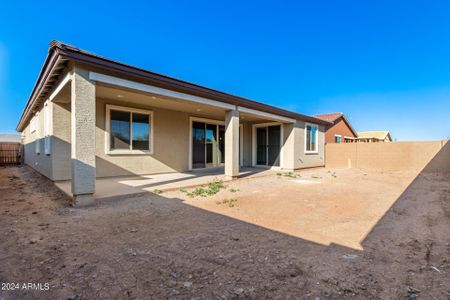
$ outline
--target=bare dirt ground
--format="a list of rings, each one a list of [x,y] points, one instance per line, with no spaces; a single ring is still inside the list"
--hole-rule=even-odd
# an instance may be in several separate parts
[[[87,209],[68,208],[69,199],[56,189],[49,181],[27,167],[0,168],[0,283],[49,283],[49,290],[18,289],[14,291],[0,290],[0,299],[163,299],[167,298],[222,299],[244,298],[267,299],[450,299],[450,176],[438,174],[386,173],[355,170],[337,170],[319,169],[298,172],[302,177],[270,176],[232,182],[214,196],[189,198],[185,192],[175,191],[107,201]]]

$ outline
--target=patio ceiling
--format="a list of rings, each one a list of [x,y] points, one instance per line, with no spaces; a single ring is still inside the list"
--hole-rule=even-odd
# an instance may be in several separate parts
[[[156,94],[126,89],[105,84],[97,83],[97,97],[108,100],[112,100],[115,102],[123,102],[123,105],[133,105],[153,107],[172,110],[185,112],[197,117],[210,118],[224,121],[226,109],[200,103],[192,102]],[[271,119],[246,112],[241,112],[241,121],[258,122],[266,122]]]

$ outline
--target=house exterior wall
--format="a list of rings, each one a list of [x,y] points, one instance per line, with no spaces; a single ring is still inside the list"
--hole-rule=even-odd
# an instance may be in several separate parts
[[[318,126],[318,153],[305,153],[305,128],[307,123],[298,119],[294,126],[292,134],[294,134],[294,147],[293,151],[294,155],[294,169],[296,169],[325,166],[325,155],[324,148],[325,134],[325,130],[324,126]]]
[[[105,177],[139,175],[187,171],[189,163],[189,128],[191,115],[187,113],[134,104],[130,105],[122,101],[97,99],[96,108],[96,177]],[[29,133],[29,123],[24,131],[25,157],[25,162],[32,167],[52,180],[69,180],[71,176],[71,112],[70,103],[52,103],[53,126],[51,140],[51,155],[44,155],[43,132],[44,121],[42,117],[39,118],[39,129],[33,134]],[[105,148],[106,124],[106,104],[149,110],[153,112],[154,154],[136,155],[116,155],[106,154]],[[324,126],[319,126],[318,139],[318,153],[305,154],[305,122],[298,121],[294,124],[283,124],[283,154],[284,169],[290,170],[320,166],[324,166]],[[243,163],[244,168],[252,166],[253,144],[253,122],[242,121],[243,143],[242,147]],[[35,154],[35,144],[38,134],[42,135],[38,140],[41,144],[41,154]]]
[[[344,141],[344,137],[351,137],[356,138],[356,137],[347,124],[341,117],[338,122],[334,124],[327,128],[325,136],[325,143],[335,143],[335,135],[341,135],[342,137],[342,144]]]
[[[96,98],[96,177],[103,177],[124,176],[188,171],[189,166],[190,117],[193,116],[189,113],[158,108],[135,103],[131,105],[125,101]],[[27,124],[24,134],[25,163],[29,165],[52,180],[71,180],[71,105],[68,99],[58,99],[58,102],[52,102],[51,155],[44,155],[44,122],[42,107],[39,113],[39,129],[30,134],[30,124]],[[153,154],[133,155],[128,154],[118,155],[106,154],[105,148],[106,140],[106,104],[148,110],[153,112]],[[319,126],[318,139],[318,153],[305,154],[305,122],[299,120],[294,124],[283,124],[282,168],[290,170],[320,166],[324,166],[324,126]],[[253,158],[253,126],[255,122],[241,120],[242,130],[242,160],[243,166],[248,167],[252,166]],[[40,154],[35,153],[35,142],[40,142]]]
[[[33,132],[31,132],[31,122],[29,122],[23,132],[24,156],[24,162],[31,167],[40,173],[49,178],[53,180],[52,163],[52,157],[45,154],[44,150],[44,126],[45,122],[43,105],[42,104],[37,112],[38,113],[36,130]],[[36,153],[36,144],[39,144],[40,153]]]
[[[179,172],[188,170],[189,140],[189,114],[182,112],[168,110],[140,105],[136,105],[130,106],[123,102],[101,99],[97,99],[96,110],[96,161],[97,177],[121,176],[141,174]],[[153,131],[154,137],[153,148],[153,154],[137,155],[111,155],[105,153],[106,117],[106,104],[137,108],[153,111]]]
[[[106,117],[106,104],[129,107],[131,106],[123,102],[101,99],[97,99],[96,108],[96,177],[123,176],[188,171],[189,151],[189,119],[191,115],[187,113],[139,105],[131,105],[132,108],[144,109],[153,111],[154,150],[152,155],[111,155],[105,153]],[[39,113],[38,129],[34,133],[30,133],[30,124],[28,124],[24,132],[25,163],[29,165],[47,177],[53,180],[69,180],[71,176],[71,112],[70,103],[52,103],[52,112],[53,124],[51,140],[51,155],[44,155],[44,121],[42,109]],[[296,124],[285,124],[283,128],[283,138],[285,143],[282,150],[286,169],[295,169],[320,166],[324,166],[324,126],[319,126],[318,154],[305,154],[305,122],[298,120]],[[253,144],[252,127],[254,123],[242,121],[243,143],[242,148],[243,166],[252,166]],[[35,154],[36,142],[40,143],[40,154]]]
[[[53,170],[53,180],[67,180],[71,178],[71,103],[53,103],[53,127],[52,129],[53,133],[51,137],[51,153],[50,157],[53,162],[52,168]]]
[[[243,150],[242,148],[243,156],[243,166],[246,167],[251,167],[252,165],[252,123],[248,122],[242,122],[243,130],[243,140],[242,138],[243,144]]]

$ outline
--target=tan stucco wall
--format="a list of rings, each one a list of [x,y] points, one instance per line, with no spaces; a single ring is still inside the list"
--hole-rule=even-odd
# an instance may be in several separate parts
[[[53,176],[54,180],[67,180],[71,178],[71,107],[70,103],[53,103],[53,133],[51,143],[51,157],[53,161]]]
[[[246,167],[251,167],[252,165],[252,124],[249,122],[242,122],[243,130],[243,150],[242,148],[243,154],[243,166]]]
[[[428,142],[403,142],[381,143],[361,143],[339,144],[326,144],[326,167],[351,167],[365,169],[373,169],[391,171],[412,171],[439,172],[450,173],[450,143],[446,141],[432,141]]]
[[[130,105],[123,101],[97,99],[96,108],[96,177],[123,176],[187,171],[189,163],[189,142],[190,138],[189,123],[191,115],[187,113],[135,104]],[[111,155],[105,153],[106,104],[144,109],[153,111],[154,149],[153,154],[139,155]],[[42,139],[40,156],[35,153],[35,141],[38,131],[43,137],[44,127],[43,112],[40,113],[39,123],[40,129],[33,134],[29,134],[29,123],[25,131],[25,162],[46,176],[54,180],[67,180],[71,178],[71,108],[70,103],[52,103],[53,124],[51,142],[51,155],[44,155],[44,144]],[[285,141],[291,141],[285,145],[283,156],[285,161],[289,161],[289,169],[294,169],[320,166],[324,166],[324,139],[323,126],[319,126],[319,154],[304,154],[305,123],[298,120],[296,124],[284,125],[283,129]],[[253,122],[242,121],[243,143],[243,166],[252,166]]]
[[[96,168],[98,177],[115,176],[138,174],[150,174],[187,171],[188,167],[189,143],[189,115],[186,113],[143,106],[144,105],[133,105],[134,108],[145,109],[153,111],[154,150],[153,154],[143,155],[111,155],[105,154],[105,116],[106,104],[131,107],[123,102],[100,99],[97,99],[96,112],[97,117],[96,124]]]
[[[309,154],[305,153],[305,130],[306,122],[298,120],[295,125],[293,129],[294,139],[294,168],[297,169],[314,167],[325,166],[324,140],[325,142],[324,126],[319,126],[318,139],[318,153],[313,153]]]
[[[46,155],[44,151],[44,115],[43,106],[41,106],[38,111],[39,114],[37,126],[37,130],[32,133],[30,131],[30,124],[29,122],[23,132],[24,140],[23,138],[24,150],[24,162],[31,167],[50,179],[53,179],[52,166],[52,160],[51,156]],[[40,143],[40,154],[36,154],[36,143]]]

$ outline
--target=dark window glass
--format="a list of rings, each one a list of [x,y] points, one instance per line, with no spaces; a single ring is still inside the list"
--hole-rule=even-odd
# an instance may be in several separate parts
[[[127,112],[111,110],[110,113],[110,128],[111,140],[110,144],[111,150],[120,149],[130,149],[130,112]]]
[[[132,113],[132,150],[149,150],[149,139],[150,125],[149,115],[136,113]]]
[[[193,122],[192,129],[193,154],[192,161],[192,167],[195,168],[203,168],[206,166],[205,155],[205,136],[206,138],[205,129],[205,123],[197,122]]]
[[[266,165],[267,163],[267,127],[256,128],[257,144],[257,164],[260,165]]]
[[[267,128],[268,132],[268,143],[267,147],[268,153],[268,165],[271,166],[279,166],[280,161],[279,157],[280,153],[280,142],[281,128],[278,124],[277,126],[270,126]]]

